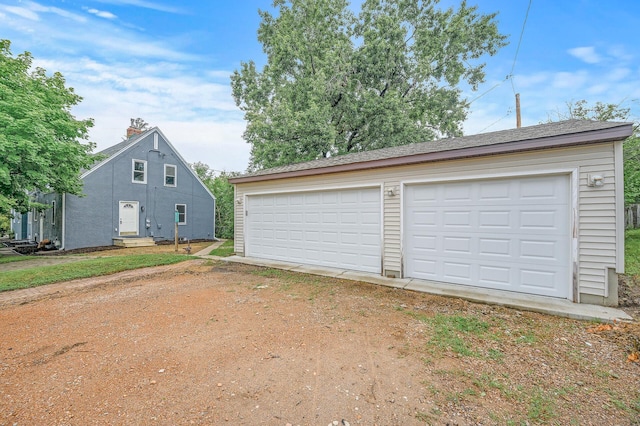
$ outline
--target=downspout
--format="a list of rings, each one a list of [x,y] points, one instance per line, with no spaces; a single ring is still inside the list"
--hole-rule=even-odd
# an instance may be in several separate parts
[[[61,245],[60,249],[63,250],[65,249],[66,233],[66,193],[62,193],[62,207],[61,205],[62,214],[61,221],[62,219],[61,232]]]
[[[624,140],[614,141],[614,183],[615,205],[616,251],[616,266],[615,264],[616,273],[620,274],[624,273],[625,243],[624,193],[623,148]]]

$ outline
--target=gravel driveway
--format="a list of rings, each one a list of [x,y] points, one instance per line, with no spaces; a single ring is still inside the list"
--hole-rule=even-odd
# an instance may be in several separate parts
[[[360,424],[366,425],[483,424],[637,424],[640,420],[640,364],[628,360],[632,341],[640,336],[637,325],[597,328],[594,324],[366,284],[223,262],[195,260],[175,265],[127,272],[108,277],[52,285],[46,294],[0,303],[0,424],[48,424],[71,425],[98,424],[188,424],[299,425]]]

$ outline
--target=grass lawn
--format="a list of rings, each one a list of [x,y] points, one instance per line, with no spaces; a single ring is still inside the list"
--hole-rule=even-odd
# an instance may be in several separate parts
[[[215,256],[226,257],[230,256],[234,254],[234,240],[227,240],[219,247],[211,251],[209,254]]]
[[[13,271],[0,272],[0,291],[4,291],[31,287],[82,278],[107,275],[123,271],[155,266],[172,264],[192,259],[189,255],[182,254],[142,254],[138,255],[105,257],[78,261],[71,265],[67,264],[45,266]]]
[[[32,259],[31,257],[27,256],[9,255],[11,256],[0,256],[0,264],[10,263]]]
[[[640,229],[633,229],[631,230],[627,230],[625,234],[625,274],[631,276],[640,275]]]

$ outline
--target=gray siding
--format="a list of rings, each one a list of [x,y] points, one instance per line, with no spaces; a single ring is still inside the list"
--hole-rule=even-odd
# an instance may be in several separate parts
[[[214,199],[160,133],[151,132],[135,144],[84,176],[84,197],[65,195],[65,234],[64,249],[70,249],[114,244],[112,239],[119,237],[119,201],[137,201],[139,217],[138,235],[142,237],[153,237],[158,240],[174,238],[174,213],[176,204],[185,204],[187,208],[187,223],[179,226],[178,237],[192,239],[212,239],[214,235]],[[132,183],[132,159],[146,161],[146,183]],[[164,186],[164,164],[176,165],[176,187]],[[158,150],[154,150],[154,134],[158,134]]]
[[[32,215],[33,222],[34,240],[41,241],[47,239],[51,241],[62,241],[62,223],[63,211],[62,198],[61,194],[51,193],[36,197],[37,201],[49,207]]]

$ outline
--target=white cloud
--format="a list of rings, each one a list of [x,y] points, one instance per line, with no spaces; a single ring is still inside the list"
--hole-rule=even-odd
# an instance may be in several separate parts
[[[538,72],[533,74],[525,75],[518,75],[513,78],[519,88],[525,88],[538,86],[542,84],[547,84],[552,79],[553,75],[548,72]]]
[[[608,84],[596,84],[591,86],[587,89],[587,93],[590,95],[598,95],[605,94],[610,89],[610,85]]]
[[[588,74],[584,71],[580,71],[576,72],[558,72],[553,75],[553,87],[557,89],[570,89],[574,90],[578,88],[583,87],[589,79]]]
[[[57,8],[45,7],[33,2],[27,2],[28,8],[4,7],[6,11],[10,12],[14,18],[0,17],[0,27],[6,26],[21,34],[29,37],[29,45],[35,45],[46,49],[48,55],[99,55],[111,58],[121,58],[129,62],[141,58],[159,59],[173,61],[198,61],[200,57],[185,52],[175,40],[153,39],[137,31],[126,29],[114,24],[116,20],[94,19],[83,15],[79,15]],[[34,27],[33,21],[38,21],[37,32]],[[72,25],[68,20],[74,20]],[[17,37],[7,37],[13,40]]]
[[[154,10],[170,13],[183,14],[186,12],[179,8],[165,5],[159,3],[142,0],[98,0],[99,2],[109,4],[134,6]]]
[[[584,47],[579,47],[573,48],[568,50],[568,53],[577,58],[589,64],[595,64],[600,62],[601,60],[600,56],[595,52],[595,48],[592,46],[588,46]]]
[[[85,8],[85,10],[89,13],[93,14],[99,17],[107,19],[114,19],[118,17],[112,13],[107,11],[103,11],[93,8]]]
[[[41,5],[35,2],[26,2],[27,6],[33,11],[37,12],[50,13],[81,23],[86,22],[86,18],[85,17],[65,10],[60,8],[54,7],[50,7]]]
[[[4,10],[10,13],[32,21],[39,21],[40,19],[39,15],[33,11],[27,8],[10,6],[4,6]]]
[[[614,68],[607,76],[607,80],[612,81],[614,82],[619,81],[624,79],[630,75],[631,71],[629,68],[623,67],[619,67],[621,68]]]
[[[234,105],[228,80],[223,82],[211,77],[223,72],[215,70],[197,72],[180,63],[134,61],[127,68],[118,63],[107,63],[84,57],[74,61],[65,59],[47,60],[35,60],[37,66],[41,66],[51,71],[61,71],[67,81],[67,86],[72,87],[84,99],[72,112],[79,118],[95,117],[95,127],[90,130],[90,140],[96,142],[98,151],[104,149],[121,141],[130,118],[141,117],[152,126],[157,126],[166,134],[188,163],[202,161],[215,170],[244,171],[248,164],[250,146],[241,138],[245,127],[242,112]]]
[[[633,55],[629,54],[624,46],[618,45],[613,45],[608,48],[607,53],[612,57],[618,61],[627,62],[633,60]]]

